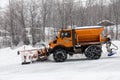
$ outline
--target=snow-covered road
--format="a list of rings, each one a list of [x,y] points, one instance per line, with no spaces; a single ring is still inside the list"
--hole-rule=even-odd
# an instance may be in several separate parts
[[[27,65],[20,65],[21,61],[20,60],[20,56],[17,55],[16,52],[19,49],[11,50],[10,48],[2,49],[0,51],[0,80],[81,80],[79,79],[86,80],[120,80],[120,76],[119,78],[120,72],[120,50],[117,51],[117,54],[111,57],[108,57],[106,53],[105,46],[103,46],[103,53],[101,58],[97,60],[88,60],[82,55],[74,55],[74,56],[72,59],[70,56],[66,62],[58,63],[54,62],[50,56],[50,60],[43,62],[39,62]],[[115,41],[114,43],[120,48],[120,41]]]

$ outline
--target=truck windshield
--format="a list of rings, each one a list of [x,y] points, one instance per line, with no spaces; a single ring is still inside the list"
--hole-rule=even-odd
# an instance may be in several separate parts
[[[66,38],[64,37],[70,38],[71,37],[70,32],[71,31],[62,31],[60,35],[61,38]]]

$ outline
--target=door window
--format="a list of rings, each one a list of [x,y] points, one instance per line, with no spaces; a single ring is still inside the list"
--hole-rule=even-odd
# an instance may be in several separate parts
[[[70,31],[64,31],[62,32],[61,33],[61,38],[66,38],[64,37],[69,38],[71,37]]]

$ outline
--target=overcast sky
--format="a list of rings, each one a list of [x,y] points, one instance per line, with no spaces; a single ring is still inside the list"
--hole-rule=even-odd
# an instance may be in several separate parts
[[[8,4],[8,0],[0,0],[0,7],[4,7]]]

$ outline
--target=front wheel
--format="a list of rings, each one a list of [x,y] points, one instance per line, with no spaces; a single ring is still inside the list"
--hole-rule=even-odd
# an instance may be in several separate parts
[[[101,47],[100,47],[96,45],[91,45],[93,46],[88,46],[90,47],[86,48],[85,52],[85,56],[89,59],[99,59],[101,56],[102,51]]]
[[[64,62],[67,58],[67,54],[65,50],[63,49],[56,49],[53,54],[53,57],[56,62]]]

